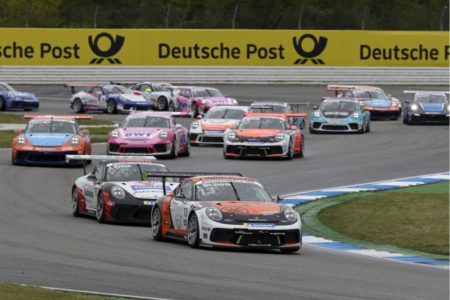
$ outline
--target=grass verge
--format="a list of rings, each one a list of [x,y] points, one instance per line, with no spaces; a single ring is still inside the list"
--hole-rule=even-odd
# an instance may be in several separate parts
[[[25,119],[24,119],[22,114],[17,114],[5,113],[1,112],[0,115],[0,124],[25,124],[29,121]],[[77,122],[81,125],[114,125],[114,123],[108,120],[92,119],[88,119],[90,120],[80,120]],[[35,112],[34,112],[30,114],[34,114],[39,115],[39,113]]]
[[[91,141],[93,143],[106,142],[107,134],[114,129],[111,127],[85,127],[82,129],[87,129],[90,131]],[[12,146],[12,142],[13,138],[17,136],[18,134],[13,131],[0,131],[0,148],[11,148]]]
[[[409,254],[438,259],[448,259],[449,249],[449,181],[439,183],[388,191],[355,193],[314,201],[300,205],[296,208],[302,215],[304,231],[337,241],[359,245],[374,249],[395,252],[405,252]]]
[[[51,300],[55,299],[76,300],[104,300],[121,299],[114,297],[108,297],[89,295],[84,294],[80,293],[70,292],[54,291],[46,289],[22,285],[6,283],[0,283],[0,299],[5,300],[27,300],[31,299],[36,300]]]

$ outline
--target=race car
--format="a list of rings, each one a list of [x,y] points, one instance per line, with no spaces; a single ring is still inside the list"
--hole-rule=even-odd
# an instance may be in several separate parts
[[[404,100],[403,122],[406,124],[415,124],[434,123],[449,124],[450,108],[448,96],[447,96],[450,92],[446,91],[405,91],[403,93],[414,94],[414,98],[412,101],[408,100]]]
[[[309,102],[296,103],[292,103],[275,101],[269,101],[256,101],[250,104],[249,112],[260,113],[295,113],[300,112],[300,107],[305,106],[309,107]],[[305,124],[305,119],[302,117],[297,117],[296,120],[295,125],[304,130]]]
[[[107,154],[112,155],[118,154],[139,155],[167,156],[173,158],[179,155],[190,156],[190,145],[188,137],[188,130],[183,126],[175,121],[175,116],[191,116],[187,113],[155,112],[151,112],[136,112],[129,115],[126,119],[121,128],[115,129],[108,134],[107,141]]]
[[[191,123],[189,131],[189,138],[191,145],[216,144],[220,145],[223,144],[224,131],[237,125],[248,110],[248,106],[217,106],[212,108],[206,113],[204,117]]]
[[[246,113],[243,119],[236,128],[225,131],[223,153],[225,159],[236,157],[283,157],[291,160],[294,156],[303,157],[304,153],[304,137],[300,128],[290,123],[291,119],[297,117],[306,117],[306,113],[275,114],[261,113]]]
[[[154,106],[150,99],[150,96],[137,91],[134,92],[120,85],[114,84],[82,84],[73,83],[64,85],[70,87],[73,95],[70,100],[70,108],[74,110],[77,113],[82,113],[88,111],[93,111],[106,112],[112,114],[119,112],[128,112],[136,110],[150,110]],[[77,92],[75,90],[76,87],[87,87],[84,89]]]
[[[142,82],[134,84],[130,88],[131,90],[140,92],[148,94],[152,102],[155,106],[155,109],[161,111],[175,111],[176,107],[175,103],[179,90],[178,88],[169,83],[157,82]]]
[[[310,121],[309,130],[312,135],[320,132],[348,132],[365,133],[370,131],[370,116],[371,112],[365,109],[363,105],[353,99],[335,98],[325,98],[319,107],[314,107],[315,110],[310,114]]]
[[[18,130],[19,135],[13,139],[12,146],[12,164],[37,165],[67,165],[65,158],[67,154],[91,154],[91,142],[88,129],[80,130],[77,123],[77,119],[91,119],[93,116],[65,116],[43,115],[25,115],[24,119],[30,119],[24,131]]]
[[[400,117],[402,110],[401,104],[398,99],[386,94],[381,88],[372,86],[336,85],[328,85],[327,90],[335,93],[335,97],[341,98],[354,99],[365,105],[365,108],[370,111],[371,120],[380,119],[387,119],[396,120]]]
[[[207,247],[268,249],[278,249],[284,253],[299,251],[302,245],[302,237],[301,220],[299,214],[289,206],[278,204],[272,199],[259,182],[254,179],[240,176],[240,174],[206,175],[198,174],[194,176],[187,174],[179,177],[184,178],[174,191],[165,197],[158,199],[152,209],[151,228],[153,239],[159,241],[167,239],[176,239],[186,241],[192,247],[202,246]],[[170,173],[164,176],[172,177],[178,174]]]
[[[89,174],[82,176],[75,180],[71,190],[72,214],[77,217],[84,215],[96,217],[99,223],[107,222],[150,225],[151,210],[157,198],[161,197],[175,189],[179,183],[172,180],[164,179],[164,186],[161,178],[149,178],[148,175],[153,173],[169,172],[165,165],[155,162],[155,158],[151,156],[142,157],[124,156],[84,155],[69,155],[65,158],[69,161],[78,161],[95,160],[100,161],[93,168]]]
[[[0,111],[7,110],[26,110],[24,111],[38,110],[39,106],[39,101],[34,94],[30,93],[22,92],[17,91],[13,88],[6,82],[0,82]]]
[[[205,114],[208,110],[215,106],[235,106],[239,104],[235,99],[226,97],[217,89],[208,87],[200,87],[186,86],[184,87],[179,87],[179,93],[176,99],[176,110],[180,112],[187,112],[191,113],[195,117],[201,114]]]

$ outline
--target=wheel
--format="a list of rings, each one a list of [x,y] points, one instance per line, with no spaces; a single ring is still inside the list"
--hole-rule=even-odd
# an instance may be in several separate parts
[[[196,248],[198,247],[200,242],[199,237],[199,230],[198,221],[196,216],[194,212],[190,217],[188,223],[188,243],[192,248]]]
[[[96,217],[99,223],[104,223],[105,219],[105,215],[104,202],[103,194],[101,191],[98,196],[97,208],[96,213]]]
[[[288,154],[287,152],[286,160],[290,160],[292,159],[294,155],[294,151],[292,149],[292,144],[290,141],[289,145]]]
[[[13,155],[11,155],[11,161],[12,165],[17,165],[16,161],[15,160]]]
[[[168,110],[167,101],[166,97],[160,96],[157,100],[157,110],[161,111],[165,111]]]
[[[370,132],[370,122],[369,122],[366,127],[366,133]]]
[[[195,102],[193,103],[192,104],[192,108],[193,116],[194,118],[198,116],[199,115],[198,108],[197,104]]]
[[[317,134],[317,131],[313,129],[311,125],[309,127],[309,132],[312,134]]]
[[[292,253],[296,252],[301,248],[299,247],[294,247],[292,248],[288,248],[282,249],[284,248],[280,249],[281,254],[282,253]]]
[[[365,133],[366,125],[365,126],[363,122],[361,129],[356,132],[359,134],[364,134]]]
[[[107,113],[111,114],[115,114],[117,112],[117,108],[116,103],[114,100],[109,100],[107,103]]]
[[[155,206],[152,211],[151,220],[151,227],[152,235],[153,239],[157,241],[161,241],[163,240],[162,231],[162,214],[160,208],[157,206]]]
[[[82,113],[84,112],[83,105],[81,99],[78,99],[78,98],[74,100],[73,105],[73,109],[75,113]]]
[[[73,187],[72,192],[72,210],[73,216],[78,217],[82,214],[80,212],[79,209],[79,204],[78,193],[75,187]]]
[[[172,148],[169,156],[172,158],[176,158],[178,155],[177,142],[175,138],[174,139],[172,144]]]
[[[175,112],[176,109],[174,103],[172,101],[169,103],[168,110],[168,111],[173,112]]]
[[[301,145],[301,149],[298,155],[298,157],[303,158],[304,156],[304,148],[305,146],[304,139],[302,136]]]
[[[182,154],[182,156],[186,156],[186,157],[190,156],[190,144],[191,143],[187,142],[185,151],[182,153],[180,153],[180,157]]]
[[[4,100],[1,96],[0,98],[0,111],[5,110],[5,105]]]

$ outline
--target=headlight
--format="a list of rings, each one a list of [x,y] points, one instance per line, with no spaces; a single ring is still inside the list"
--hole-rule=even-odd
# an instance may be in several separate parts
[[[236,139],[236,134],[233,132],[232,132],[227,135],[227,139],[232,142],[233,141]]]
[[[392,106],[397,107],[400,105],[399,101],[394,99],[393,101],[392,99]]]
[[[208,207],[206,210],[206,214],[211,220],[216,221],[220,221],[223,217],[223,216],[220,210],[214,207]]]
[[[315,111],[314,113],[314,117],[320,117],[320,112],[319,111]]]
[[[114,186],[113,188],[112,186],[111,193],[114,197],[118,199],[122,199],[125,198],[125,192],[122,188],[118,186]]]
[[[119,96],[120,100],[124,101],[128,100],[122,95]]]
[[[447,105],[447,110],[450,111],[450,105]]]
[[[74,145],[79,145],[80,143],[80,141],[78,137],[75,137],[71,138],[71,144]]]
[[[202,104],[207,104],[208,102],[208,100],[206,99],[202,99]]]
[[[159,137],[163,139],[167,139],[168,137],[168,132],[167,131],[163,131],[159,133]]]
[[[411,110],[416,111],[418,109],[418,105],[416,104],[412,104],[411,106]]]
[[[284,218],[290,222],[294,222],[297,221],[297,213],[291,208],[286,208],[283,212],[283,214]]]
[[[111,133],[111,137],[114,138],[118,138],[119,136],[119,132],[117,131],[112,131]]]
[[[191,125],[192,129],[197,129],[199,126],[199,122],[198,121],[194,121]]]
[[[285,139],[286,137],[287,136],[283,133],[280,133],[276,135],[275,138],[276,141],[279,142]]]
[[[353,118],[358,118],[359,117],[359,113],[353,113]]]
[[[236,99],[232,99],[231,97],[230,102],[232,104],[237,104],[238,103]]]
[[[26,143],[26,139],[25,136],[19,136],[17,142],[19,145],[23,145]]]

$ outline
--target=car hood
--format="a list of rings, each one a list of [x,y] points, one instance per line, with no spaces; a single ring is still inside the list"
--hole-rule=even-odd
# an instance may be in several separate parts
[[[166,130],[168,129],[156,128],[139,127],[139,128],[135,127],[137,128],[123,128],[119,129],[121,138],[129,140],[139,140],[153,138],[157,136],[162,131]]]
[[[360,101],[364,104],[366,104],[372,107],[381,108],[389,108],[391,105],[391,99],[369,99],[365,100]]]
[[[26,139],[34,146],[49,146],[53,147],[57,146],[61,146],[68,142],[68,141],[73,135],[74,134],[60,133],[33,133],[31,134],[26,134]]]
[[[423,111],[428,112],[440,112],[444,111],[445,107],[445,104],[441,103],[419,103],[419,104]]]
[[[240,129],[235,131],[237,136],[248,137],[261,137],[274,136],[279,133],[282,132],[283,132],[283,130],[277,129]]]
[[[123,182],[118,185],[124,189],[124,190],[136,198],[143,199],[156,199],[164,195],[162,182],[158,181],[130,181],[128,182]],[[173,191],[177,187],[179,183],[175,182],[166,182],[166,192],[167,194]]]
[[[13,97],[14,96],[16,96],[26,99],[35,99],[35,95],[31,93],[23,92],[19,92],[16,91],[12,92]]]
[[[224,130],[232,127],[236,125],[239,121],[240,120],[232,119],[205,119],[200,122],[203,129],[210,130]]]
[[[279,214],[281,211],[281,206],[276,203],[267,202],[249,201],[215,201],[211,202],[207,202],[219,209],[224,213],[236,215],[266,215]]]
[[[233,99],[225,97],[209,97],[205,98],[202,98],[208,101],[209,103],[216,104],[233,104],[234,102],[232,101]]]

